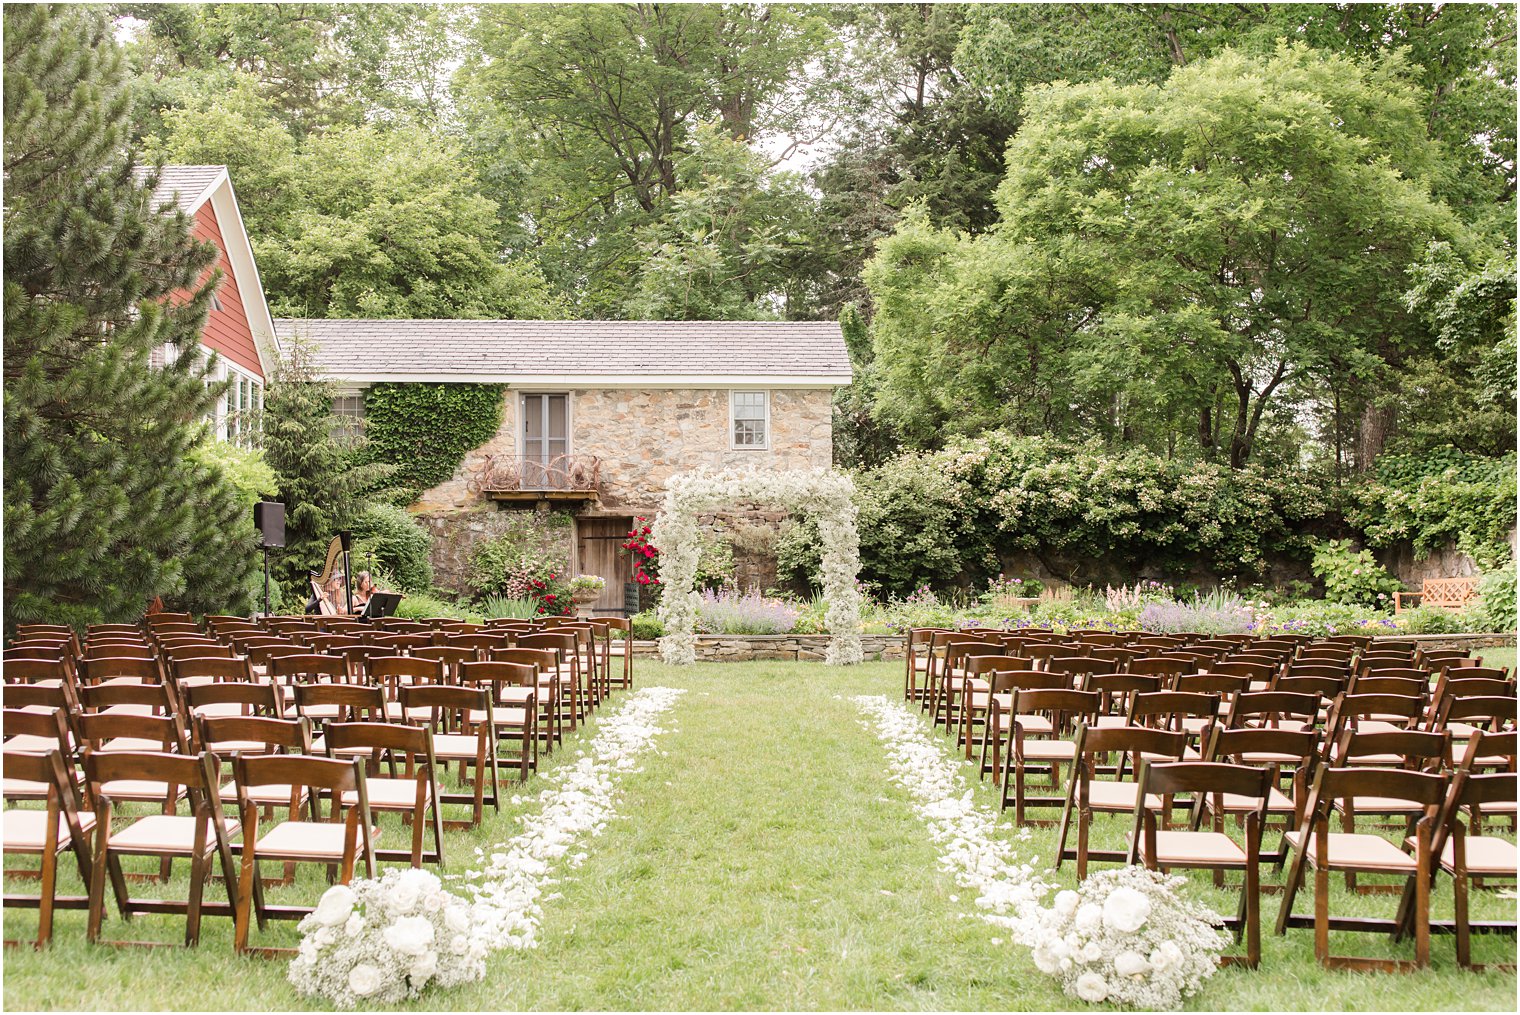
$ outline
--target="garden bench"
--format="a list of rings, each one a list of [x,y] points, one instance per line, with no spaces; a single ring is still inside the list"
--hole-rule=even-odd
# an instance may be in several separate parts
[[[1467,576],[1465,577],[1433,578],[1423,580],[1420,592],[1394,592],[1395,613],[1403,612],[1403,598],[1418,598],[1420,606],[1460,611],[1478,596],[1479,576]]]

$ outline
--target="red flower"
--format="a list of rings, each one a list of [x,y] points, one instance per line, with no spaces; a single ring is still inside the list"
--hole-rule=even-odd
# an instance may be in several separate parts
[[[553,601],[557,598],[554,594],[551,593],[543,595],[543,599],[546,601]]]

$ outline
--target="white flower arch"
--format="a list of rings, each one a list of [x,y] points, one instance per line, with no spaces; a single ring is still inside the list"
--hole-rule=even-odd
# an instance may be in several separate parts
[[[660,578],[664,588],[657,614],[667,633],[660,639],[661,658],[668,664],[687,665],[695,662],[695,626],[700,598],[693,588],[700,547],[697,517],[702,511],[741,501],[766,502],[809,514],[817,521],[822,542],[823,593],[828,604],[825,619],[831,637],[825,662],[840,665],[859,663],[863,657],[860,638],[860,596],[856,583],[860,562],[853,480],[845,473],[828,470],[798,470],[753,472],[700,470],[676,475],[667,482],[664,504],[654,524],[651,539],[660,552]]]

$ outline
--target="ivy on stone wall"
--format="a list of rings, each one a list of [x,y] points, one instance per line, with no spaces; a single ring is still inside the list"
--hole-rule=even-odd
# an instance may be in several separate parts
[[[504,385],[492,384],[381,383],[365,391],[364,424],[368,455],[375,460],[396,464],[393,482],[411,497],[450,478],[468,453],[496,435],[502,420]]]

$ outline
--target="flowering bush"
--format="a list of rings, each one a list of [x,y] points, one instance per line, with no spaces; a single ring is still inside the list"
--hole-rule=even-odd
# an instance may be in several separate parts
[[[984,602],[996,604],[1000,600],[1011,598],[1038,598],[1044,588],[1043,582],[1034,578],[1006,577],[1001,573],[989,583],[988,588],[982,597]]]
[[[1315,544],[1311,567],[1315,575],[1324,583],[1326,601],[1386,609],[1391,606],[1393,593],[1402,587],[1397,579],[1380,566],[1369,550],[1355,550],[1350,542],[1345,540],[1331,540]]]
[[[1026,921],[1025,930],[1038,969],[1059,979],[1066,994],[1092,1004],[1107,1002],[1150,1010],[1175,1010],[1212,975],[1228,938],[1217,929],[1223,922],[1218,914],[1185,900],[1178,891],[1187,879],[1132,866],[1093,874],[1077,889],[1058,892],[1050,908],[1036,910]]]
[[[658,549],[649,541],[652,530],[645,517],[636,517],[633,528],[627,535],[620,547],[632,557],[634,580],[642,585],[659,584],[658,571]]]
[[[471,903],[444,890],[438,877],[427,871],[412,868],[386,871],[379,879],[362,879],[327,889],[314,910],[297,925],[304,937],[287,975],[300,993],[324,996],[341,1008],[397,1003],[417,996],[429,983],[447,987],[483,978],[486,943],[471,932],[475,921]]]
[[[764,597],[756,589],[741,593],[734,589],[730,588],[715,591],[707,589],[700,593],[700,604],[698,608],[697,630],[703,633],[768,635],[789,633],[793,631],[801,611],[783,600]]]
[[[1145,605],[1138,618],[1141,629],[1155,633],[1196,632],[1210,634],[1246,633],[1256,621],[1252,606],[1233,594],[1220,592],[1206,597],[1195,596],[1191,602],[1157,601]]]
[[[1147,603],[1173,601],[1175,597],[1174,587],[1155,580],[1143,580],[1136,583],[1132,588],[1122,585],[1116,589],[1111,586],[1105,586],[1104,599],[1106,606],[1110,611],[1117,612],[1142,609]]]
[[[569,583],[564,562],[544,555],[521,552],[511,539],[498,539],[483,544],[472,560],[471,586],[482,597],[498,596],[507,599],[533,599],[536,603],[536,614],[552,616],[567,615],[573,612]]]

